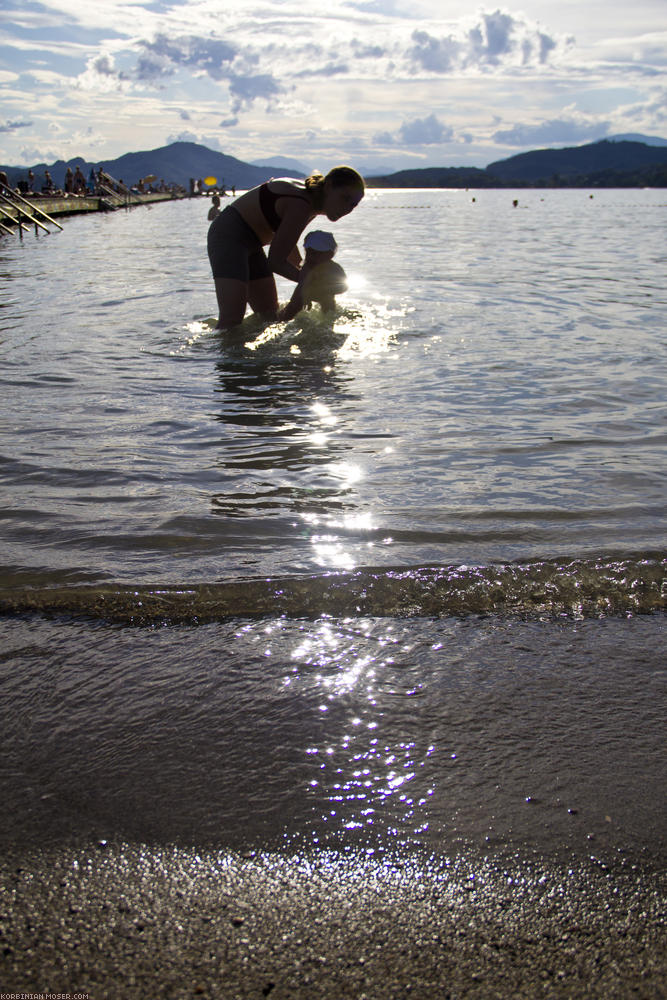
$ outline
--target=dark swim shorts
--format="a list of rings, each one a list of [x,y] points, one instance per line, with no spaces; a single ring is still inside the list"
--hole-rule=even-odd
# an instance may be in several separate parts
[[[262,246],[256,234],[230,204],[212,223],[208,232],[207,245],[208,253],[214,278],[234,278],[245,282],[271,276],[272,272]]]

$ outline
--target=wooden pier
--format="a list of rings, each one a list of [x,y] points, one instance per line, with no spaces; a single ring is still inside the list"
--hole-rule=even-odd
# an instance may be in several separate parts
[[[37,231],[51,232],[52,227],[63,229],[55,218],[90,212],[113,211],[122,208],[132,208],[141,205],[178,199],[186,196],[180,193],[166,192],[145,193],[141,194],[129,191],[119,193],[110,188],[104,190],[101,195],[37,195],[23,196],[9,188],[0,188],[0,236],[17,234],[22,237],[23,232],[33,228]]]

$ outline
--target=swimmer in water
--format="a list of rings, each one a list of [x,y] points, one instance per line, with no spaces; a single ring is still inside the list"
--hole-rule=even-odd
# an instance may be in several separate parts
[[[220,205],[220,197],[216,194],[214,194],[211,199],[211,207],[207,215],[208,221],[213,221],[221,214]]]
[[[210,226],[208,236],[208,252],[213,274],[219,310],[217,329],[229,329],[242,323],[247,305],[261,316],[270,320],[277,318],[279,309],[274,273],[297,283],[290,303],[302,309],[304,284],[310,269],[309,263],[303,262],[297,244],[303,230],[320,214],[330,221],[337,221],[353,211],[363,198],[365,186],[362,177],[350,166],[338,166],[324,176],[317,171],[303,181],[289,178],[273,179],[243,194],[223,210]],[[269,246],[268,255],[263,250]]]
[[[305,258],[302,270],[306,275],[300,287],[296,289],[289,303],[279,312],[278,319],[285,321],[292,319],[303,308],[310,308],[312,302],[318,302],[323,312],[335,311],[335,295],[347,290],[347,280],[345,272],[341,266],[332,260],[338,247],[332,233],[319,230],[308,232],[304,242]]]

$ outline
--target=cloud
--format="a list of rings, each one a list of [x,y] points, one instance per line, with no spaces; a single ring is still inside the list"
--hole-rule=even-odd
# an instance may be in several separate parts
[[[235,114],[239,111],[250,106],[258,97],[269,101],[283,92],[283,88],[269,73],[252,76],[234,76],[229,81],[230,91],[233,98],[231,111]]]
[[[223,80],[229,76],[233,64],[240,54],[238,48],[224,40],[213,37],[202,38],[194,35],[183,35],[170,38],[162,33],[156,35],[153,41],[143,40],[141,44],[147,54],[142,56],[138,62],[137,73],[140,79],[149,80],[173,73],[175,67],[183,67],[204,73],[215,80]]]
[[[196,143],[200,141],[199,135],[190,131],[183,131],[176,134],[172,134],[167,137],[167,143],[184,142]]]
[[[481,23],[468,32],[469,57],[476,63],[486,62],[492,65],[497,65],[503,56],[507,56],[513,53],[516,43],[513,37],[515,30],[515,22],[513,17],[498,10],[491,14],[482,14]]]
[[[31,147],[23,147],[20,152],[19,157],[21,163],[35,165],[39,163],[52,163],[59,157],[53,150],[38,146]]]
[[[33,122],[31,121],[6,121],[4,124],[0,122],[0,133],[12,133],[22,128],[33,127]]]
[[[417,30],[411,35],[414,45],[408,53],[410,59],[418,66],[427,71],[438,73],[447,73],[459,62],[462,49],[462,44],[451,36],[444,38],[437,38],[422,30]]]
[[[517,124],[508,129],[496,131],[493,135],[493,140],[501,144],[518,147],[528,147],[537,145],[548,146],[565,143],[583,143],[597,140],[610,133],[611,122],[604,120],[580,120],[571,118],[550,120],[537,124]]]
[[[97,73],[103,76],[115,76],[116,74],[113,57],[112,57],[107,53],[102,53],[102,54],[90,61],[91,68]]]
[[[457,34],[438,36],[423,29],[413,31],[407,57],[416,69],[438,74],[442,74],[470,69],[488,70],[503,66],[533,66],[545,64],[559,46],[566,47],[569,43],[548,35],[526,21],[498,9],[492,13],[480,13],[475,24]]]
[[[164,78],[172,76],[181,68],[192,71],[195,75],[206,76],[215,81],[227,83],[232,98],[231,111],[234,116],[240,111],[247,109],[257,100],[273,101],[285,89],[271,72],[255,73],[255,69],[260,61],[259,55],[250,48],[243,49],[226,41],[212,36],[203,38],[193,35],[181,35],[170,38],[163,34],[157,34],[153,41],[143,40],[140,44],[143,50],[136,63],[135,77],[145,83],[159,84]]]
[[[117,90],[127,90],[130,86],[125,74],[117,71],[113,55],[105,50],[87,60],[85,71],[76,78],[76,85],[78,89],[94,92],[109,92]]]
[[[387,146],[407,146],[436,145],[453,141],[454,137],[454,132],[452,128],[444,124],[433,113],[425,118],[408,120],[402,124],[395,135],[389,132],[378,133],[374,138],[379,144]]]
[[[454,136],[453,128],[444,125],[433,113],[427,117],[406,122],[399,128],[399,136],[404,145],[415,145],[438,144],[452,140]]]
[[[619,123],[628,122],[641,125],[642,129],[657,130],[667,127],[667,87],[660,86],[652,89],[646,96],[645,100],[618,108],[617,130],[622,130]]]
[[[329,62],[321,67],[314,69],[305,69],[296,74],[297,77],[312,77],[317,76],[330,77],[347,74],[351,71],[348,63],[337,63]]]

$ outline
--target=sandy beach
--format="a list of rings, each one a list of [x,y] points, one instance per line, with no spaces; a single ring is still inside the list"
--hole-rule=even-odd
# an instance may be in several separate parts
[[[533,856],[435,858],[431,856],[325,852],[294,856],[254,853],[243,855],[180,848],[98,843],[85,848],[7,853],[1,865],[0,931],[3,959],[2,988],[5,993],[61,993],[98,1000],[205,997],[226,999],[270,997],[274,1000],[381,1000],[449,998],[661,998],[667,988],[664,923],[664,880],[652,864],[625,856],[611,865],[593,857],[569,865]]]

